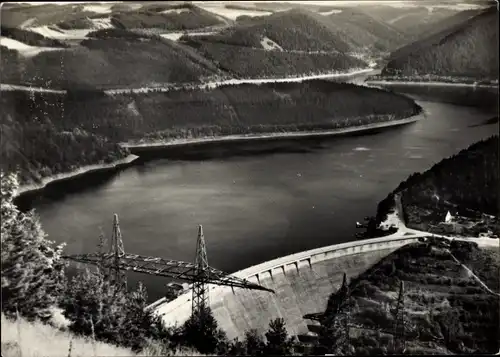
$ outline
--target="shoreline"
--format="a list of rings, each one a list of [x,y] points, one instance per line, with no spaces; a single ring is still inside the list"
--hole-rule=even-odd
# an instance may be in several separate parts
[[[156,149],[215,143],[256,141],[271,140],[293,139],[300,138],[322,137],[335,136],[345,134],[362,132],[370,130],[398,126],[412,123],[425,118],[425,111],[418,114],[404,119],[386,121],[386,122],[361,125],[340,129],[321,131],[311,131],[293,132],[277,133],[255,134],[233,135],[215,137],[208,137],[192,139],[177,139],[169,141],[154,142],[133,144],[134,143],[120,143],[121,146],[128,149],[143,149],[152,148]]]
[[[431,81],[400,81],[378,80],[367,80],[363,83],[370,85],[391,85],[424,86],[437,86],[435,87],[444,86],[470,88],[498,88],[500,85],[486,84],[460,83],[445,82]]]
[[[226,85],[249,84],[282,83],[280,82],[298,82],[317,79],[324,79],[350,77],[375,71],[373,68],[366,68],[364,69],[355,69],[349,72],[336,72],[310,75],[270,78],[254,78],[242,79],[234,78],[223,80],[215,80],[204,83],[187,83],[178,85],[165,83],[160,85],[146,87],[126,88],[104,89],[95,89],[110,95],[129,93],[137,93],[154,91],[158,91],[162,92],[175,90],[196,88],[203,89],[211,89]],[[32,86],[4,83],[0,83],[0,91],[14,91],[19,90],[23,91],[66,94],[68,89],[46,88],[38,86]]]
[[[43,178],[41,183],[37,184],[31,184],[20,186],[17,193],[15,197],[18,197],[24,194],[33,192],[41,190],[45,188],[49,185],[56,182],[68,180],[73,179],[80,176],[98,171],[103,171],[120,168],[121,167],[130,164],[139,158],[139,156],[131,154],[126,157],[108,164],[96,164],[92,165],[84,166],[76,170],[70,172],[62,173]]]
[[[149,148],[156,149],[187,146],[229,142],[245,142],[271,140],[293,139],[335,136],[345,134],[362,132],[375,129],[380,129],[408,124],[418,121],[425,117],[425,112],[403,119],[351,127],[347,128],[326,131],[306,132],[295,132],[257,135],[259,134],[237,135],[220,137],[192,139],[185,139],[167,142],[156,142],[140,144],[120,143],[119,145],[130,150],[137,149],[145,151]],[[80,176],[87,174],[115,169],[131,164],[135,161],[140,158],[140,155],[130,153],[126,158],[107,164],[98,164],[85,166],[71,172],[61,173],[43,178],[41,184],[30,184],[21,186],[17,192],[16,197],[41,190],[53,183],[74,179]]]

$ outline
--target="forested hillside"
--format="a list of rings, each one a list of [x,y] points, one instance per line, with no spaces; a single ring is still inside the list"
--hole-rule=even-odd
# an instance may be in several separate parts
[[[2,7],[1,20],[3,26],[12,27],[19,27],[56,26],[62,29],[68,30],[93,28],[93,20],[99,19],[104,20],[110,20],[113,26],[124,29],[135,28],[159,28],[167,30],[184,30],[224,24],[225,22],[215,15],[192,4],[152,3],[137,2],[128,4],[71,4],[61,5],[47,4],[35,6],[9,7]]]
[[[436,36],[417,43],[410,49],[406,49],[400,57],[393,58],[382,71],[382,76],[409,77],[429,76],[452,77],[457,76],[478,79],[498,79],[498,12],[493,8],[469,20],[463,25],[456,28],[450,33],[443,32],[441,36]]]
[[[336,12],[329,15],[323,16],[328,27],[339,33],[341,37],[350,47],[351,51],[362,52],[368,52],[374,54],[384,53],[395,49],[408,41],[408,36],[403,32],[388,23],[370,15],[369,11],[356,8],[345,8],[340,12]]]
[[[295,77],[327,73],[345,73],[355,70],[364,69],[368,66],[364,61],[341,53],[313,53],[272,51],[219,43],[206,42],[195,38],[186,43],[194,48],[203,56],[217,64],[219,68],[229,73],[238,78],[272,78]]]
[[[9,69],[3,71],[2,82],[10,84],[34,85],[49,88],[104,88],[142,87],[168,83],[194,83],[219,78],[223,75],[211,62],[169,40],[154,36],[141,36],[125,31],[109,34],[109,30],[100,30],[90,38],[82,41],[81,46],[65,49],[60,51],[42,52],[33,57],[9,56],[5,61]]]
[[[482,12],[478,10],[465,10],[467,11],[462,11],[435,24],[422,34],[419,39],[397,49],[390,54],[390,59],[395,59],[403,56],[407,56],[418,51],[419,50],[429,46],[433,46],[434,44],[438,44],[440,40],[449,35],[461,27],[465,25],[468,20],[475,16],[479,15]]]
[[[378,222],[382,221],[394,203],[393,194],[402,192],[402,202],[407,223],[410,227],[417,225],[421,229],[431,224],[436,224],[443,221],[447,211],[458,212],[462,215],[474,217],[479,213],[483,213],[498,217],[499,160],[499,141],[497,135],[492,137],[474,144],[455,155],[436,164],[431,168],[423,173],[414,173],[403,182],[383,201],[379,204],[377,218]]]
[[[471,268],[492,291],[498,292],[498,254],[491,251],[478,249],[473,243],[455,241],[448,249],[436,246],[419,243],[407,245],[394,252],[357,277],[353,277],[348,285],[348,289],[341,289],[330,297],[320,335],[320,339],[325,347],[338,345],[337,341],[327,335],[335,325],[337,336],[342,334],[342,323],[348,307],[350,315],[350,323],[359,327],[351,328],[352,334],[349,341],[357,355],[373,355],[398,354],[402,351],[394,348],[395,309],[402,281],[404,301],[403,311],[405,348],[407,354],[489,354],[498,352],[499,347],[498,330],[498,297],[489,292],[460,265],[461,263]],[[345,291],[350,291],[347,298]]]
[[[200,28],[225,24],[217,16],[192,4],[184,4],[176,5],[159,3],[155,4],[144,5],[140,9],[132,11],[120,12],[113,15],[111,20],[113,25],[119,28],[127,29],[150,28],[156,28],[165,30],[178,31]]]
[[[375,89],[325,81],[311,81],[302,83],[279,83],[275,84],[226,86],[211,90],[185,90],[140,94],[131,94],[111,96],[92,91],[71,91],[66,95],[48,93],[4,92],[2,96],[2,136],[11,140],[2,141],[2,168],[12,170],[16,165],[20,165],[23,173],[23,183],[47,175],[63,172],[75,167],[123,157],[126,153],[115,144],[122,141],[163,140],[220,135],[333,129],[407,117],[419,112],[420,108],[409,98]]]
[[[317,19],[315,14],[302,10],[294,9],[286,12],[279,12],[269,16],[264,16],[255,18],[243,25],[239,25],[226,29],[220,34],[203,37],[202,40],[211,42],[256,48],[263,48],[261,41],[265,36],[279,45],[284,51],[329,52],[346,52],[350,51],[349,46],[342,40],[338,36],[335,32],[325,26]]]

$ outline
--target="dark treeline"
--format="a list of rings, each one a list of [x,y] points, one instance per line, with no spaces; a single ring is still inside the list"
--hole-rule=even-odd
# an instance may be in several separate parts
[[[66,95],[50,93],[30,93],[18,91],[5,92],[2,96],[2,115],[3,153],[2,168],[10,170],[21,164],[22,183],[38,177],[67,171],[83,165],[109,161],[123,156],[127,153],[116,144],[126,141],[183,139],[221,135],[333,129],[404,118],[418,113],[422,109],[409,98],[379,90],[348,84],[317,80],[303,83],[291,83],[254,85],[250,84],[224,86],[210,90],[181,90],[141,94],[131,94],[110,96],[98,91],[70,91]]]
[[[458,212],[464,216],[474,217],[481,213],[498,216],[499,159],[498,154],[498,136],[493,136],[488,139],[480,141],[454,155],[439,162],[423,173],[415,173],[411,175],[404,181],[384,200],[379,203],[377,215],[377,222],[383,221],[389,211],[394,205],[394,194],[401,192],[406,223],[422,228],[432,224],[443,222],[447,211]]]
[[[406,246],[391,254],[366,271],[351,280],[349,284],[350,298],[343,304],[350,307],[351,323],[380,331],[367,330],[350,339],[356,354],[387,354],[391,352],[394,327],[394,312],[400,281],[404,281],[405,317],[405,334],[407,353],[415,354],[432,353],[444,349],[457,354],[482,353],[494,353],[498,351],[498,297],[485,291],[472,277],[465,277],[456,263],[447,251],[433,249],[427,245],[418,243]],[[498,265],[490,252],[479,249],[474,243],[462,242],[452,242],[450,252],[467,265],[474,264],[475,272],[493,289],[498,291]],[[339,291],[330,296],[330,301],[343,292]],[[333,314],[332,309],[326,309],[326,314]]]

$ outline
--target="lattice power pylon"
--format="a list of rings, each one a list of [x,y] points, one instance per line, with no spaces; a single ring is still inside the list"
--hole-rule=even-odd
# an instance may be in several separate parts
[[[113,284],[117,287],[126,289],[127,285],[126,275],[124,273],[120,268],[120,260],[125,256],[125,252],[120,228],[119,223],[118,215],[114,213],[113,220],[112,236],[111,238],[109,254],[110,254],[112,258],[109,262],[108,271],[108,277]]]
[[[395,353],[398,354],[404,353],[406,349],[405,328],[404,302],[404,283],[401,279],[397,303],[394,312],[394,331],[393,335],[394,337],[393,348]]]
[[[202,225],[199,225],[195,259],[195,274],[197,274],[198,278],[193,284],[192,291],[192,310],[193,314],[198,314],[209,305],[209,295],[207,283],[207,275],[209,271],[208,268],[209,267],[203,231]]]
[[[115,213],[113,224],[113,234],[110,251],[106,254],[94,253],[63,256],[63,258],[77,262],[98,265],[105,261],[111,279],[119,284],[125,283],[124,271],[130,271],[192,282],[193,294],[193,314],[197,314],[201,307],[206,307],[208,303],[208,284],[264,291],[275,293],[273,290],[247,280],[235,277],[209,266],[208,263],[202,227],[199,225],[195,263],[166,259],[158,257],[151,257],[125,253],[117,215]]]

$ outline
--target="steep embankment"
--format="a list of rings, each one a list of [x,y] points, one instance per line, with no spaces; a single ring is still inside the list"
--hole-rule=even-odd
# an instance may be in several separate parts
[[[460,228],[465,235],[476,236],[480,233],[486,233],[490,230],[498,233],[498,223],[495,218],[481,217],[481,213],[498,217],[499,157],[499,145],[498,136],[494,136],[486,140],[476,143],[461,151],[457,155],[447,158],[436,164],[424,173],[415,173],[402,183],[384,200],[378,205],[377,222],[382,222],[394,203],[394,195],[400,192],[406,222],[408,226],[423,230],[436,229],[432,227],[443,222],[448,211],[454,214],[458,211],[461,216],[482,220],[471,227],[465,226]]]
[[[347,54],[353,49],[339,37],[339,32],[324,24],[325,19],[319,15],[296,9],[252,19],[228,28],[217,34],[202,36],[183,36],[180,40],[196,49],[204,56],[212,60],[222,68],[237,76],[245,78],[254,77],[273,77],[303,75],[330,72],[344,72],[357,68],[367,68],[368,64]]]
[[[2,61],[6,66],[2,72],[2,83],[30,85],[56,89],[75,88],[93,88],[102,89],[111,88],[144,87],[167,83],[193,83],[221,78],[223,74],[209,61],[198,55],[177,45],[172,41],[156,36],[139,35],[123,30],[101,30],[88,34],[89,38],[82,41],[79,46],[75,46],[57,51],[45,51],[32,56],[23,56],[21,51],[11,50]]]
[[[459,353],[497,353],[499,348],[498,329],[499,304],[498,299],[498,273],[500,256],[494,251],[480,249],[473,243],[455,241],[450,244],[439,243],[435,245],[420,243],[410,244],[399,249],[365,271],[349,283],[351,309],[350,314],[350,322],[358,327],[354,329],[364,333],[351,336],[351,342],[359,354],[370,353],[382,354],[389,349],[389,341],[393,340],[394,326],[394,311],[400,288],[400,282],[404,282],[404,305],[402,311],[405,323],[406,352],[411,354],[434,353],[454,354]],[[476,276],[470,274],[470,267]]]
[[[401,55],[392,59],[382,71],[382,77],[395,80],[418,80],[423,77],[445,80],[450,77],[463,77],[476,80],[498,80],[498,12],[494,9],[489,9],[467,21],[463,24],[455,27],[452,31],[444,31],[418,42],[403,50]]]
[[[11,91],[2,92],[2,136],[10,140],[2,140],[2,167],[12,169],[17,165],[21,165],[24,183],[41,175],[45,176],[65,172],[73,168],[121,158],[127,154],[116,145],[125,141],[160,141],[187,138],[198,138],[242,134],[275,133],[338,129],[408,117],[417,114],[421,109],[414,101],[406,97],[371,88],[319,80],[300,83],[281,83],[229,85],[209,90],[180,90],[139,94],[107,95],[101,92],[89,91],[70,91],[66,94]]]

